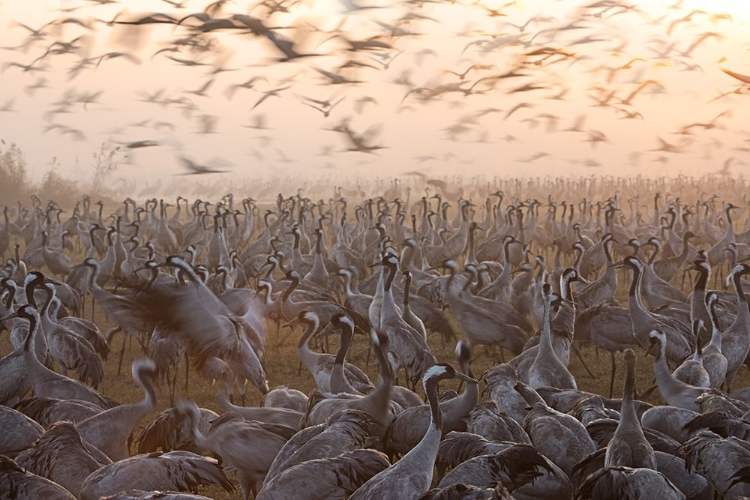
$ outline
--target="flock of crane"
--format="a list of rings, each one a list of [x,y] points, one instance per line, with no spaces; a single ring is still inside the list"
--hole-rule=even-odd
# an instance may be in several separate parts
[[[594,182],[557,183],[544,202],[515,182],[474,191],[471,198],[431,186],[420,199],[396,181],[383,196],[351,201],[336,187],[328,200],[307,198],[301,190],[267,204],[227,195],[217,200],[127,200],[106,216],[103,203],[85,197],[69,212],[50,200],[3,208],[0,247],[5,263],[0,280],[0,319],[13,347],[0,361],[0,498],[101,499],[206,498],[186,493],[206,484],[234,490],[226,474],[235,473],[244,499],[333,498],[517,498],[739,498],[750,494],[750,391],[734,387],[750,348],[750,315],[744,290],[750,252],[750,206],[729,182],[722,196],[702,194],[699,186],[673,184],[683,195],[654,193],[652,203],[640,196],[605,195]],[[269,355],[267,323],[303,326],[297,352],[317,387],[309,394],[284,386],[270,389],[264,369],[277,361]],[[103,380],[103,362],[121,332],[124,341],[135,339],[144,353],[132,365],[132,378],[144,395],[139,403],[116,401],[96,390]],[[609,395],[580,391],[568,363],[584,343],[613,354]],[[222,415],[173,395],[179,365],[214,381]],[[636,350],[652,354],[656,387],[666,404],[654,406],[636,398]],[[381,373],[376,382],[346,357],[353,344],[369,346]],[[433,352],[437,341],[456,343],[456,365],[441,363]],[[613,398],[617,352],[622,352],[626,369],[622,398]],[[154,417],[157,382],[169,391],[172,406]],[[84,317],[91,307],[101,308],[112,327],[104,332]],[[342,338],[336,355],[318,351],[320,339],[335,333]],[[262,407],[245,406],[246,383],[263,394]],[[495,365],[481,375],[472,370],[483,348]],[[459,379],[460,391],[439,392],[440,380]],[[131,455],[131,438],[142,424],[137,455]]]
[[[359,168],[361,175],[384,171],[394,162],[426,172],[449,172],[457,163],[476,173],[494,167],[494,146],[500,146],[524,172],[555,172],[564,160],[571,170],[662,167],[719,169],[725,175],[742,166],[750,147],[741,119],[750,81],[746,67],[745,11],[721,12],[721,7],[688,0],[654,1],[645,6],[623,0],[538,0],[534,2],[399,0],[394,2],[282,0],[150,0],[137,3],[108,0],[82,0],[52,9],[21,13],[6,7],[13,18],[0,38],[0,75],[6,89],[0,109],[10,124],[15,113],[37,133],[27,137],[19,128],[3,130],[4,139],[19,144],[33,156],[40,136],[62,161],[105,142],[132,172],[123,182],[146,178],[138,167],[163,161],[162,171],[191,175],[233,173],[241,178],[249,171],[279,169],[300,172]]]

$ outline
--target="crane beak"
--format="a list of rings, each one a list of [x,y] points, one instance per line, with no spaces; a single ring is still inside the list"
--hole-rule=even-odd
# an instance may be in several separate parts
[[[290,327],[299,323],[299,319],[298,318],[294,318],[294,319],[280,326],[285,327]]]
[[[4,321],[18,317],[18,316],[17,312],[15,312],[2,318],[0,318],[0,323],[4,322]]]
[[[328,334],[332,332],[335,328],[333,324],[333,323],[328,322],[330,323],[323,329],[319,331],[316,335],[316,337],[321,337]]]
[[[657,345],[658,343],[658,341],[654,340],[652,340],[649,347],[648,348],[645,353],[644,357],[648,357]]]
[[[454,378],[455,378],[464,382],[471,383],[478,383],[476,380],[462,373],[458,372],[456,372]]]

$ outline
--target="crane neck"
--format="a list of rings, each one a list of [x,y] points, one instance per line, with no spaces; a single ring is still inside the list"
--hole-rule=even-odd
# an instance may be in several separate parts
[[[735,273],[733,278],[735,289],[737,295],[738,303],[745,303],[747,308],[747,304],[742,285],[742,277],[743,273]]]
[[[349,326],[349,325],[342,323],[341,343],[339,351],[337,353],[335,360],[335,365],[344,365],[346,358],[346,356],[350,348],[353,336],[353,332]]]
[[[136,370],[134,370],[133,375],[135,383],[144,391],[144,398],[141,403],[141,404],[147,412],[151,412],[156,405],[156,393],[154,388],[149,379],[145,376],[150,370],[145,366],[138,366]]]
[[[609,239],[603,242],[603,248],[608,266],[612,265],[613,264],[613,260],[611,254],[611,247],[612,243],[611,239]]]
[[[410,290],[412,279],[410,274],[407,274],[405,278],[403,298],[404,308],[408,308],[410,300]]]
[[[425,393],[427,397],[431,412],[431,422],[430,427],[439,431],[442,432],[442,425],[443,421],[438,399],[438,378],[428,378],[424,383]],[[424,439],[429,435],[429,430]]]
[[[633,267],[633,280],[632,280],[629,292],[629,298],[632,303],[634,301],[636,306],[641,309],[645,310],[645,309],[641,300],[641,286],[642,274],[640,269]]]
[[[627,419],[629,423],[638,422],[634,404],[636,381],[636,362],[634,354],[633,356],[626,356],[626,373],[622,403],[622,416]]]
[[[289,301],[291,295],[294,290],[298,286],[299,282],[299,278],[295,276],[294,275],[291,279],[291,283],[290,284],[287,288],[282,295],[282,302],[286,302]]]
[[[379,343],[374,346],[374,351],[381,369],[381,378],[377,387],[365,397],[374,402],[376,408],[381,409],[386,408],[389,404],[393,386],[393,375],[390,364],[386,358],[385,350],[382,345]]]
[[[29,323],[28,331],[25,338],[23,346],[24,358],[26,362],[31,365],[44,366],[39,360],[36,353],[36,337],[40,332],[39,315],[33,315],[27,319]],[[27,369],[31,369],[31,367],[27,367]]]
[[[709,317],[711,322],[712,332],[710,343],[716,347],[720,350],[721,348],[722,336],[718,326],[719,323],[717,314],[715,300],[708,309]]]
[[[705,293],[710,275],[710,268],[707,266],[697,265],[696,269],[698,272],[698,278],[694,287],[694,292],[702,291],[701,295],[705,295]]]
[[[306,329],[299,341],[298,345],[298,349],[309,350],[308,342],[314,333],[318,330],[319,324],[319,319],[316,317],[311,320],[306,321]]]
[[[548,352],[554,354],[551,338],[550,309],[550,298],[545,296],[544,300],[543,325],[539,345],[539,353]]]

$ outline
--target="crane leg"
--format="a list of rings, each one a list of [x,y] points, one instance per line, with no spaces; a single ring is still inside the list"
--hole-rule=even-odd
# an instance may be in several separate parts
[[[616,363],[614,351],[613,351],[609,354],[611,354],[611,363],[612,361],[611,370],[611,377],[610,384],[609,397],[612,398],[613,394],[613,390],[615,374],[616,370]]]
[[[734,381],[737,371],[738,370],[735,370],[731,372],[728,372],[725,378],[724,384],[726,387],[726,391],[724,391],[728,394],[731,393]]]
[[[189,356],[185,355],[185,390],[186,394],[188,392],[189,380],[190,361]]]
[[[124,356],[125,349],[128,338],[128,336],[123,330],[123,339],[122,346],[119,357],[118,368],[118,377],[121,373],[121,368]]]
[[[639,396],[636,397],[639,399],[644,399],[650,396],[652,392],[658,388],[658,384],[652,386]]]
[[[170,405],[174,407],[174,395],[176,391],[175,389],[176,387],[179,370],[179,366],[177,363],[174,367],[174,374],[169,373],[169,367],[168,369],[167,378],[168,392],[169,390]]]
[[[484,347],[485,354],[487,357],[492,359],[494,363],[494,356],[495,355],[491,354],[489,347],[486,345],[482,346]]]
[[[582,355],[580,351],[576,345],[575,344],[571,344],[573,351],[579,359],[587,372],[592,379],[596,379],[596,378],[591,371],[584,360]]]

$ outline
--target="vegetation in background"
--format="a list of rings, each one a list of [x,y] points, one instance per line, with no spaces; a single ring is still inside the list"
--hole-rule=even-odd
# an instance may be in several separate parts
[[[6,205],[28,200],[32,194],[42,199],[50,199],[62,206],[72,206],[85,194],[104,201],[116,199],[119,195],[108,184],[120,164],[122,157],[119,147],[112,147],[103,142],[97,152],[92,153],[90,182],[81,182],[64,176],[61,172],[62,166],[56,157],[52,158],[40,183],[36,184],[31,181],[28,166],[23,152],[14,142],[9,145],[3,142],[0,146],[0,200]]]

